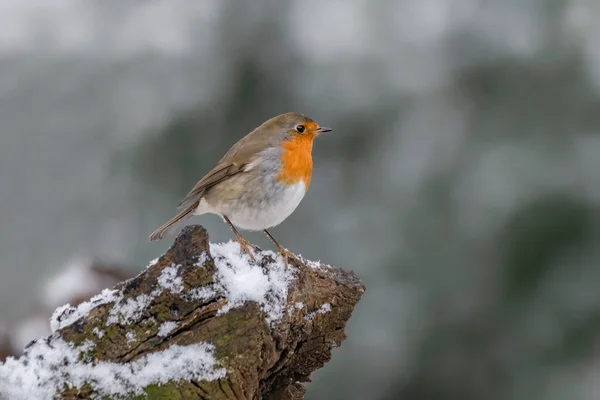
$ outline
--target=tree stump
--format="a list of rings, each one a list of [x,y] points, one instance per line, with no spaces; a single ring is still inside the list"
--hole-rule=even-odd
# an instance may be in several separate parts
[[[209,244],[207,231],[199,226],[189,226],[184,229],[167,252],[136,277],[121,283],[111,290],[107,290],[74,308],[67,305],[56,310],[51,321],[54,334],[29,344],[21,359],[10,358],[0,366],[0,397],[10,399],[86,399],[91,398],[210,399],[302,399],[311,373],[325,364],[331,357],[331,350],[343,342],[345,325],[365,289],[354,273],[298,258],[291,258],[288,267],[270,251],[256,251],[254,263],[241,251],[237,243]]]

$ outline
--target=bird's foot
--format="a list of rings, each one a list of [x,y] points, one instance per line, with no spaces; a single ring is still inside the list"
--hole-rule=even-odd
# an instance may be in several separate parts
[[[249,257],[252,261],[255,261],[255,257],[250,250],[251,247],[256,253],[259,249],[257,247],[246,240],[240,235],[241,236],[237,236],[237,240],[240,245],[240,247]]]
[[[284,262],[284,266],[287,270],[289,263],[289,259],[291,259],[297,261],[299,260],[297,258],[292,252],[280,246],[279,245],[278,250],[276,257],[277,259],[280,255],[283,258]]]

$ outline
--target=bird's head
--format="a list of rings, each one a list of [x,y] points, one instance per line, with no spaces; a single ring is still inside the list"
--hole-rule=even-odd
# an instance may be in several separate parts
[[[332,131],[332,129],[320,126],[310,118],[302,114],[294,112],[289,112],[272,118],[264,123],[259,129],[263,130],[270,136],[281,142],[290,141],[307,141],[312,142],[318,136],[323,133]]]

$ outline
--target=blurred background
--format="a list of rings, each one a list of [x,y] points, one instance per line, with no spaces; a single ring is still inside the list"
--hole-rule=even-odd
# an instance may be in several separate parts
[[[258,0],[252,1],[15,0],[0,2],[0,338],[5,354],[16,354],[32,338],[45,333],[53,307],[68,301],[73,303],[140,271],[172,242],[147,242],[148,233],[174,214],[177,202],[235,141],[271,116],[292,110],[304,113],[335,131],[318,139],[313,155],[315,168],[310,192],[294,214],[272,232],[286,247],[307,257],[356,271],[368,288],[347,327],[348,338],[326,367],[314,374],[306,399],[492,400],[497,399],[600,399],[600,24],[600,4],[595,0]],[[215,215],[192,219],[208,228],[213,241],[225,241],[233,236]],[[245,236],[259,245],[272,248],[260,232]]]

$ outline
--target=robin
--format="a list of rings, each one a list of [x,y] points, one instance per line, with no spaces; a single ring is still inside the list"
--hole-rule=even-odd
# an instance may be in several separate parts
[[[294,211],[304,197],[311,182],[312,168],[312,148],[314,139],[322,133],[331,131],[332,129],[321,127],[311,119],[299,113],[290,112],[271,118],[233,145],[213,169],[208,172],[191,190],[179,205],[180,212],[150,235],[150,241],[162,239],[175,225],[192,216],[210,213],[220,215],[233,231],[242,249],[254,260],[249,248],[251,244],[243,238],[236,228],[253,231],[262,230],[275,245],[287,264],[289,252],[280,245],[267,229],[280,224]]]

